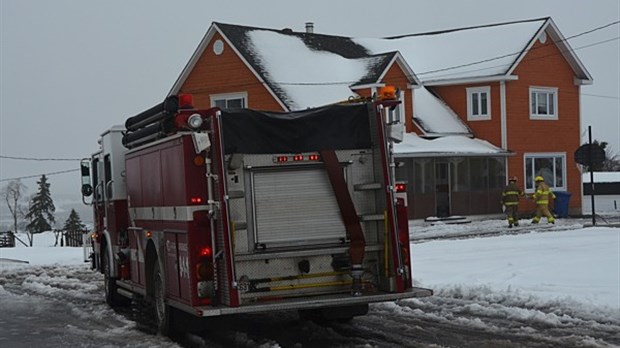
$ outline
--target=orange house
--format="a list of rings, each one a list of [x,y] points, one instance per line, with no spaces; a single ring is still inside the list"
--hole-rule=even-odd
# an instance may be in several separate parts
[[[533,177],[543,175],[554,191],[571,191],[570,214],[579,214],[581,209],[581,178],[572,154],[580,144],[579,85],[591,83],[592,79],[550,18],[537,19],[378,39],[359,39],[314,33],[312,25],[308,23],[305,32],[259,28],[218,23],[213,23],[169,93],[192,93],[197,108],[217,106],[225,108],[245,107],[274,111],[292,111],[346,100],[352,96],[371,96],[385,85],[397,86],[402,104],[391,116],[402,122],[407,132],[395,152],[400,161],[396,176],[408,182],[409,218],[463,214],[494,214],[500,212],[499,195],[509,176],[517,176],[527,192],[533,191]],[[521,210],[530,212],[534,205],[524,204]]]

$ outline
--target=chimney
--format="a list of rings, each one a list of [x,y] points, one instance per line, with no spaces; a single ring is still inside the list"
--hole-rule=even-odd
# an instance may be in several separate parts
[[[314,23],[312,22],[306,22],[305,25],[306,33],[312,34],[313,32],[314,34]]]

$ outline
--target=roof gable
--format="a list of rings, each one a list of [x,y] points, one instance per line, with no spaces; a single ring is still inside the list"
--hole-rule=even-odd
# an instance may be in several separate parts
[[[371,39],[357,38],[356,42],[366,47],[372,52],[379,52],[389,50],[396,50],[400,52],[411,66],[415,68],[418,78],[426,85],[442,81],[450,81],[504,75],[544,23],[545,19],[531,20],[457,29],[380,39]]]
[[[382,52],[378,54],[370,54],[366,48],[345,37],[317,34],[292,32],[291,30],[278,30],[218,23],[213,23],[173,87],[169,94],[176,94],[180,89],[215,34],[219,33],[247,66],[286,110],[297,110],[331,103],[348,98],[352,94],[351,89],[359,86],[378,83],[392,64],[397,62],[412,84],[417,84],[418,80],[410,67],[398,52]]]
[[[576,79],[580,84],[591,84],[593,80],[591,76],[570,45],[567,40],[562,34],[551,18],[547,18],[545,22],[533,36],[528,44],[511,66],[506,73],[506,75],[510,75],[524,58],[533,48],[537,40],[543,35],[550,36],[546,40],[551,40],[558,48],[564,58],[568,63],[574,72]]]
[[[168,94],[169,96],[177,94],[200,59],[208,45],[216,34],[217,33],[225,40],[227,44],[235,53],[244,64],[256,77],[259,81],[281,106],[284,111],[290,111],[289,107],[283,103],[281,98],[270,84],[263,77],[254,67],[251,60],[248,62],[248,56],[244,55],[239,49],[235,42],[230,40],[226,33],[219,28],[220,24],[214,22],[209,29],[194,52],[192,56]]]

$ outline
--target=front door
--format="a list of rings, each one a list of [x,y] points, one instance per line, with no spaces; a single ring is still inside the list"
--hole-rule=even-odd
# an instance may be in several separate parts
[[[450,167],[448,162],[436,162],[435,167],[435,171],[436,177],[435,181],[436,211],[436,217],[446,217],[450,216],[450,189],[449,185],[450,181]]]

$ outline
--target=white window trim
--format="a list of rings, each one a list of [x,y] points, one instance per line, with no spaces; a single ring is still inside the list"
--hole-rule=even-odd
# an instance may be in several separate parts
[[[558,191],[567,191],[567,162],[567,157],[565,152],[552,152],[550,153],[524,153],[523,158],[523,179],[524,191],[528,193],[533,193],[536,188],[527,188],[527,159],[530,158],[534,159],[538,158],[563,157],[562,165],[563,181],[563,186],[559,187],[553,187],[547,183],[551,189]],[[533,181],[535,177],[535,173],[534,172],[534,176]],[[555,167],[555,161],[554,164]]]
[[[466,88],[467,100],[467,121],[491,120],[491,91],[490,86],[485,86],[481,87],[474,87]],[[487,113],[485,114],[474,115],[472,112],[473,111],[472,98],[473,93],[486,93],[487,95],[486,108],[487,106]]]
[[[559,109],[558,100],[558,87],[544,87],[530,86],[529,91],[528,101],[529,101],[528,105],[530,117],[530,119],[535,120],[558,120]],[[532,92],[548,93],[553,93],[554,110],[554,114],[548,115],[533,113],[534,110],[531,109],[532,105]]]
[[[247,92],[237,92],[235,93],[214,94],[210,95],[210,103],[211,107],[215,107],[215,101],[218,100],[227,99],[225,100],[232,99],[239,99],[243,98],[245,102],[244,108],[248,108],[249,103],[248,96]]]

